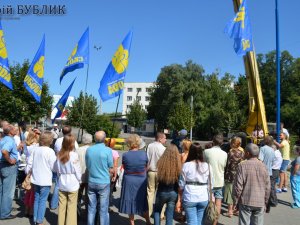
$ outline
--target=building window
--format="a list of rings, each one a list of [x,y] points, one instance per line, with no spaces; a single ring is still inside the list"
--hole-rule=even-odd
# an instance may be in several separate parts
[[[127,88],[128,93],[129,92],[132,92],[134,90],[131,88]]]
[[[130,107],[130,105],[127,105],[127,109],[131,108]]]
[[[132,101],[132,96],[127,96],[127,101]]]
[[[136,99],[140,101],[141,100],[141,96],[137,96]]]
[[[142,88],[137,88],[137,92],[141,92],[142,90]]]
[[[149,93],[151,90],[151,88],[146,88],[146,92]]]
[[[145,99],[145,101],[150,101],[150,97],[148,96],[146,96]]]

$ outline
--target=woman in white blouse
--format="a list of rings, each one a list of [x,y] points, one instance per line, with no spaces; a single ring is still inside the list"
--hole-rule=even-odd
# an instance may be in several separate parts
[[[177,211],[180,211],[182,204],[186,213],[187,221],[187,225],[199,225],[203,224],[203,215],[206,208],[208,204],[209,194],[208,186],[209,180],[209,174],[212,171],[207,163],[203,161],[203,150],[199,142],[194,142],[191,146],[189,152],[186,162],[183,166],[181,175],[179,181],[179,194],[178,201],[176,205]]]
[[[77,203],[78,191],[81,179],[81,171],[79,159],[78,154],[74,152],[75,142],[75,137],[71,134],[65,135],[62,143],[62,147],[57,156],[57,160],[54,167],[54,171],[57,172],[59,189],[59,204],[58,221],[58,225],[77,225]]]
[[[27,162],[26,173],[31,172],[31,181],[34,185],[34,214],[33,216],[35,224],[43,224],[44,217],[46,208],[46,204],[52,183],[52,171],[56,158],[54,151],[49,147],[53,140],[53,136],[50,131],[46,131],[40,135],[39,146],[34,148]]]

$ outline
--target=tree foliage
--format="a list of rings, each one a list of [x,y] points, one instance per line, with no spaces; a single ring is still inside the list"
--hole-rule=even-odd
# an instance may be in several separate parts
[[[299,112],[300,106],[300,58],[295,58],[288,53],[290,52],[284,51],[281,54],[281,63],[280,61],[281,69],[281,121],[283,121],[286,127],[295,132],[299,129],[300,125],[300,116]],[[270,122],[276,122],[276,52],[272,51],[264,55],[262,54],[258,54],[257,58],[264,101],[266,112],[267,120]],[[248,100],[248,96],[241,92],[237,94],[238,98],[240,107],[243,107],[244,102]],[[246,77],[240,77],[236,85],[243,89],[247,89],[247,84]]]
[[[181,101],[172,109],[170,111],[170,115],[168,118],[168,127],[174,130],[178,130],[183,129],[190,130],[194,125],[195,119],[194,121],[194,116],[189,104],[187,104]]]
[[[97,104],[97,100],[94,96],[85,94],[81,91],[78,98],[73,101],[72,106],[68,106],[68,118],[67,123],[72,126],[78,127],[82,126],[81,127],[91,134],[93,134],[97,131],[104,130],[109,138],[111,134],[113,124],[109,116],[103,115],[97,115],[98,108]],[[113,133],[113,137],[117,137],[119,133],[119,128],[115,127]],[[84,106],[84,112],[82,112]]]
[[[130,105],[130,110],[127,114],[127,120],[129,125],[136,128],[141,128],[143,124],[146,119],[146,111],[142,108],[144,107],[140,104],[139,100],[136,99],[133,103],[134,104]]]
[[[239,112],[236,96],[232,85],[234,81],[234,77],[229,74],[225,74],[220,78],[218,70],[214,73],[206,75],[202,66],[196,64],[189,60],[184,66],[175,64],[162,68],[156,82],[156,85],[151,94],[150,101],[148,108],[148,118],[154,118],[159,130],[166,128],[174,128],[179,126],[176,117],[181,116],[185,117],[185,115],[174,115],[174,109],[178,111],[182,102],[189,102],[192,95],[194,98],[193,116],[195,125],[194,128],[194,135],[201,137],[209,137],[217,132],[228,131],[237,127],[239,122],[240,110]],[[180,126],[184,126],[183,122]],[[190,108],[186,106],[183,108]]]
[[[52,103],[53,99],[49,92],[49,87],[47,83],[48,82],[44,82],[42,87],[41,102],[37,103],[31,95],[25,88],[23,84],[24,80],[29,68],[29,62],[25,61],[22,65],[20,64],[16,64],[10,67],[10,68],[14,90],[12,91],[7,88],[2,84],[0,84],[0,96],[1,94],[0,103],[0,112],[1,118],[13,122],[17,122],[22,120],[27,121],[37,121],[41,118],[50,115],[52,108]]]

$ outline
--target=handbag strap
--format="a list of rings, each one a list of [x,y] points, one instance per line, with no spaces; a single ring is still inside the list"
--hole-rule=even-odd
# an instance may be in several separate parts
[[[209,188],[210,198],[210,202],[212,202],[212,186],[211,177],[210,164],[208,164],[209,177],[208,175],[209,179],[209,186],[208,184]]]

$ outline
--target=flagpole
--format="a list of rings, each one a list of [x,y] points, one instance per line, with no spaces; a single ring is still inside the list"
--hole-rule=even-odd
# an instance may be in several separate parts
[[[115,124],[115,120],[117,116],[117,112],[119,104],[119,102],[121,94],[119,94],[117,102],[117,104],[114,117],[112,128],[109,140],[108,146],[110,146],[110,144],[113,134]]]
[[[280,140],[279,136],[280,134],[280,103],[281,105],[280,98],[281,100],[280,91],[281,87],[280,86],[281,75],[280,74],[280,54],[279,35],[279,19],[278,4],[278,0],[275,0],[275,9],[276,27],[276,73],[277,77],[276,94],[277,98],[276,120],[276,139],[278,143]]]
[[[77,140],[79,140],[80,132],[81,129],[81,137],[80,142],[82,142],[83,130],[82,126],[82,122],[85,106],[86,101],[87,87],[88,80],[89,70],[89,64],[87,64],[87,73],[85,85],[84,96],[83,106],[82,109],[82,113],[81,115],[79,128]]]

